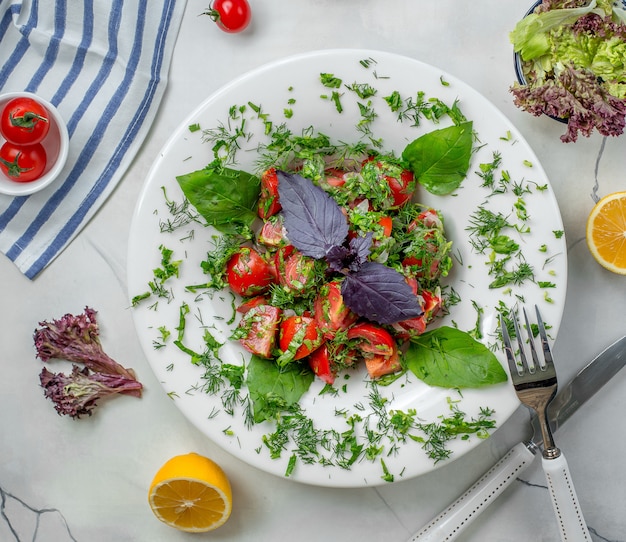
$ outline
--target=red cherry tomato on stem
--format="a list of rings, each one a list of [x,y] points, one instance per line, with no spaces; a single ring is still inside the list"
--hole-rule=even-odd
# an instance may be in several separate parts
[[[29,97],[16,97],[8,102],[5,106],[0,115],[0,132],[7,141],[16,145],[31,145],[39,143],[45,138],[48,133],[50,127],[49,114],[46,108],[40,103],[34,99]]]
[[[0,147],[0,170],[11,180],[18,182],[30,182],[35,180],[42,176],[46,166],[46,151],[40,143],[32,145],[24,146],[15,145],[7,141]]]
[[[247,0],[214,0],[211,5],[211,9],[203,13],[210,16],[220,29],[228,33],[235,33],[243,31],[248,25],[251,19],[251,11],[250,6]]]

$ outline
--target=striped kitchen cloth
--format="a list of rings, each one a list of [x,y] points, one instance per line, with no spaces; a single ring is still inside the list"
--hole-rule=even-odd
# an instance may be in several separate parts
[[[185,0],[0,0],[0,92],[27,91],[35,93],[55,105],[67,123],[70,139],[69,157],[60,179],[34,195],[13,197],[0,194],[0,249],[29,278],[34,278],[66,247],[109,196],[136,154],[154,119],[166,85],[170,61],[185,7]]]

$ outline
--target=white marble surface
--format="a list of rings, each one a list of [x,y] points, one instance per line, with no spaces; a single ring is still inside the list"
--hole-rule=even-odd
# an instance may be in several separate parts
[[[209,3],[189,0],[173,59],[170,84],[148,139],[119,187],[89,225],[57,260],[31,283],[5,257],[0,258],[0,326],[2,338],[0,412],[0,540],[10,542],[236,540],[241,541],[404,540],[458,496],[526,433],[526,414],[521,410],[489,439],[472,452],[434,472],[413,480],[367,489],[331,489],[305,486],[261,472],[224,453],[186,421],[155,379],[136,338],[126,294],[126,246],[132,214],[144,177],[172,130],[212,91],[252,68],[290,54],[323,48],[358,47],[400,53],[430,63],[467,82],[490,100],[519,128],[547,170],[561,207],[569,249],[569,287],[564,319],[554,350],[561,383],[566,381],[596,353],[625,333],[626,278],[607,273],[592,260],[584,240],[584,222],[594,203],[593,196],[626,189],[624,139],[588,138],[567,146],[558,140],[563,126],[546,118],[535,118],[514,108],[508,88],[513,79],[512,54],[507,35],[528,5],[510,0],[484,0],[471,6],[452,0],[390,0],[381,3],[368,0],[250,0],[254,11],[252,28],[240,35],[221,34],[208,18],[198,15]],[[31,334],[39,321],[81,311],[87,305],[97,309],[104,347],[113,358],[135,369],[146,389],[143,398],[122,397],[103,404],[93,417],[76,421],[58,416],[39,388],[40,361],[35,358]],[[626,372],[619,374],[557,433],[557,443],[565,450],[582,507],[594,541],[626,541],[626,497],[623,462],[626,446],[623,413],[626,409]],[[210,456],[224,467],[234,487],[234,512],[225,527],[206,535],[188,535],[172,530],[155,519],[147,504],[147,488],[156,470],[169,457],[192,450]],[[539,461],[469,528],[460,540],[475,542],[556,541],[558,532]]]

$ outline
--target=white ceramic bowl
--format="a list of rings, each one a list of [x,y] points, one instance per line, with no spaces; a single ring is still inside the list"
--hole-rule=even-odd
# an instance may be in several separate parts
[[[20,182],[11,180],[0,170],[0,193],[15,196],[25,196],[38,191],[51,184],[59,175],[67,160],[69,149],[69,138],[67,126],[55,106],[46,100],[34,94],[27,92],[11,92],[0,95],[0,112],[11,99],[18,97],[29,97],[37,100],[48,110],[50,117],[50,127],[47,135],[42,142],[47,156],[47,165],[42,176],[31,182]],[[0,146],[6,141],[0,134]]]

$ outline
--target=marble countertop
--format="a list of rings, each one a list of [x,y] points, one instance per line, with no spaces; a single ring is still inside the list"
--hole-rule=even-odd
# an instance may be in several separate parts
[[[564,317],[554,350],[560,381],[565,383],[599,351],[626,333],[623,309],[626,303],[626,279],[603,270],[591,257],[585,243],[584,223],[597,197],[625,188],[626,157],[623,139],[593,136],[568,145],[559,140],[564,126],[547,118],[536,118],[515,108],[508,90],[515,74],[508,34],[529,6],[508,0],[484,0],[467,8],[456,0],[372,2],[368,0],[251,0],[254,24],[239,36],[221,33],[202,12],[205,3],[189,0],[173,57],[169,86],[148,138],[114,194],[70,246],[34,282],[24,278],[8,259],[0,257],[0,326],[3,346],[0,403],[0,540],[26,542],[238,540],[309,541],[328,540],[403,541],[454,500],[527,433],[527,413],[520,408],[494,435],[460,458],[418,478],[366,489],[335,489],[298,484],[257,470],[223,451],[192,426],[169,399],[152,372],[137,339],[128,302],[126,271],[128,234],[135,205],[149,168],[172,132],[207,96],[234,78],[258,66],[292,54],[326,48],[363,48],[403,54],[433,65],[468,83],[500,109],[523,134],[546,170],[561,209],[568,245],[569,279]],[[81,312],[86,305],[96,309],[107,354],[136,371],[146,390],[142,398],[120,397],[103,405],[94,416],[76,421],[58,416],[38,385],[41,362],[35,358],[32,334],[39,321]],[[594,541],[626,541],[626,495],[621,465],[626,446],[621,413],[626,409],[626,375],[623,371],[558,432],[557,442],[566,453],[582,508]],[[191,535],[175,531],[155,519],[147,503],[147,489],[156,470],[172,455],[194,451],[214,458],[228,474],[234,491],[234,511],[225,526],[207,535]],[[471,542],[556,541],[559,536],[539,460],[459,538]]]

